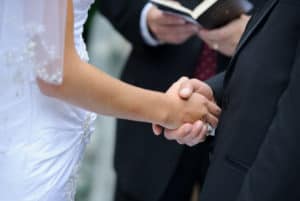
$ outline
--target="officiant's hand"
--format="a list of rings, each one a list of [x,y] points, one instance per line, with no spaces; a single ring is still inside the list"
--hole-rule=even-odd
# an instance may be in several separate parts
[[[197,121],[192,124],[188,123],[184,124],[179,128],[174,130],[166,129],[164,133],[165,137],[170,140],[175,140],[181,144],[185,144],[189,146],[193,146],[201,142],[205,141],[208,133],[208,123],[204,121]],[[214,101],[213,93],[211,88],[205,83],[195,79],[189,80],[185,78],[180,84],[179,92],[179,96],[183,99],[187,99],[191,97],[195,93],[205,94],[205,95],[209,100]],[[162,127],[157,125],[153,125],[153,130],[155,134],[159,135],[162,131]],[[222,110],[219,110],[218,116]],[[212,126],[216,127],[216,123]]]
[[[242,15],[238,18],[239,19],[234,20],[228,24],[220,28],[215,29],[211,30],[201,29],[198,34],[201,39],[206,43],[213,49],[227,56],[233,56],[234,53],[241,37],[250,18],[250,16]]]
[[[164,43],[176,44],[180,44],[185,42],[187,40],[192,36],[197,34],[199,30],[197,26],[190,23],[188,23],[181,17],[170,14],[163,12],[153,5],[152,7],[149,11],[147,17],[147,23],[150,31],[156,39]]]

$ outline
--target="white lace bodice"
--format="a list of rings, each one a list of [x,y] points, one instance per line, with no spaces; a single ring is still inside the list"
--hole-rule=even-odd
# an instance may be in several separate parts
[[[5,186],[5,188],[0,188],[0,201],[73,201],[74,199],[76,173],[78,169],[85,147],[93,130],[92,124],[96,116],[95,114],[65,103],[56,99],[44,96],[40,91],[34,79],[32,79],[32,73],[29,69],[31,64],[28,60],[28,51],[25,55],[22,48],[17,48],[13,51],[5,51],[15,45],[13,44],[16,40],[16,47],[24,41],[22,33],[11,30],[0,30],[1,31],[11,31],[11,41],[7,41],[3,44],[0,44],[0,158],[0,186]],[[83,26],[87,18],[89,8],[94,0],[73,0],[74,4],[74,38],[77,51],[81,58],[87,61],[88,59],[85,45],[82,38]],[[16,18],[21,16],[14,16],[11,18]],[[0,11],[2,6],[0,1]],[[18,10],[18,5],[14,5]]]

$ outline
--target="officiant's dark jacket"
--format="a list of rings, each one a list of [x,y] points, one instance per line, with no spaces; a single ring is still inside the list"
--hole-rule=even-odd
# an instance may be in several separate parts
[[[176,171],[180,168],[184,171],[182,166],[187,165],[192,160],[198,161],[202,164],[202,168],[198,170],[199,174],[205,170],[208,162],[208,146],[204,143],[192,149],[187,149],[176,143],[168,141],[161,137],[154,136],[149,124],[140,123],[122,120],[118,120],[117,124],[115,156],[115,167],[117,175],[118,190],[128,194],[128,200],[151,201],[157,201],[164,194],[174,175],[180,177],[195,173],[189,172],[191,168],[182,175]],[[124,81],[141,87],[154,90],[165,91],[174,82],[182,76],[193,77],[198,59],[202,46],[202,41],[195,37],[181,45],[161,45],[157,47],[151,47],[146,44],[141,36],[140,27],[140,16],[143,8],[148,1],[146,0],[109,0],[105,1],[99,1],[99,9],[103,15],[107,17],[117,30],[131,43],[133,48],[126,63],[121,78]],[[218,71],[222,71],[228,63],[228,59],[219,55],[218,66]],[[178,184],[177,190],[184,191],[188,184]],[[200,1],[194,0],[188,0],[182,3],[189,4],[196,4]],[[188,154],[191,158],[185,158]],[[180,166],[180,163],[185,165]]]
[[[201,197],[201,201],[300,201],[300,151],[299,147],[300,137],[300,125],[299,121],[300,103],[300,0],[268,0],[267,4],[252,18],[241,41],[238,49],[225,75],[221,75],[209,82],[213,88],[218,99],[222,106],[223,111],[217,132],[216,145]]]

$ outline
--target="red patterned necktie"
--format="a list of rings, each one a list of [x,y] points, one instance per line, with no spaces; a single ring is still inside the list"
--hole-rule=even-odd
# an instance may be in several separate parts
[[[217,62],[217,53],[207,45],[208,44],[203,43],[203,48],[201,52],[200,56],[198,60],[197,65],[195,72],[194,77],[201,80],[206,80],[216,74]]]

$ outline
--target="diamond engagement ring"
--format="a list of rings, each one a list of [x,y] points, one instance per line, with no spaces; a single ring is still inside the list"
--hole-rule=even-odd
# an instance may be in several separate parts
[[[207,128],[207,131],[206,136],[214,136],[215,134],[215,128],[214,128],[208,123],[206,124]]]

